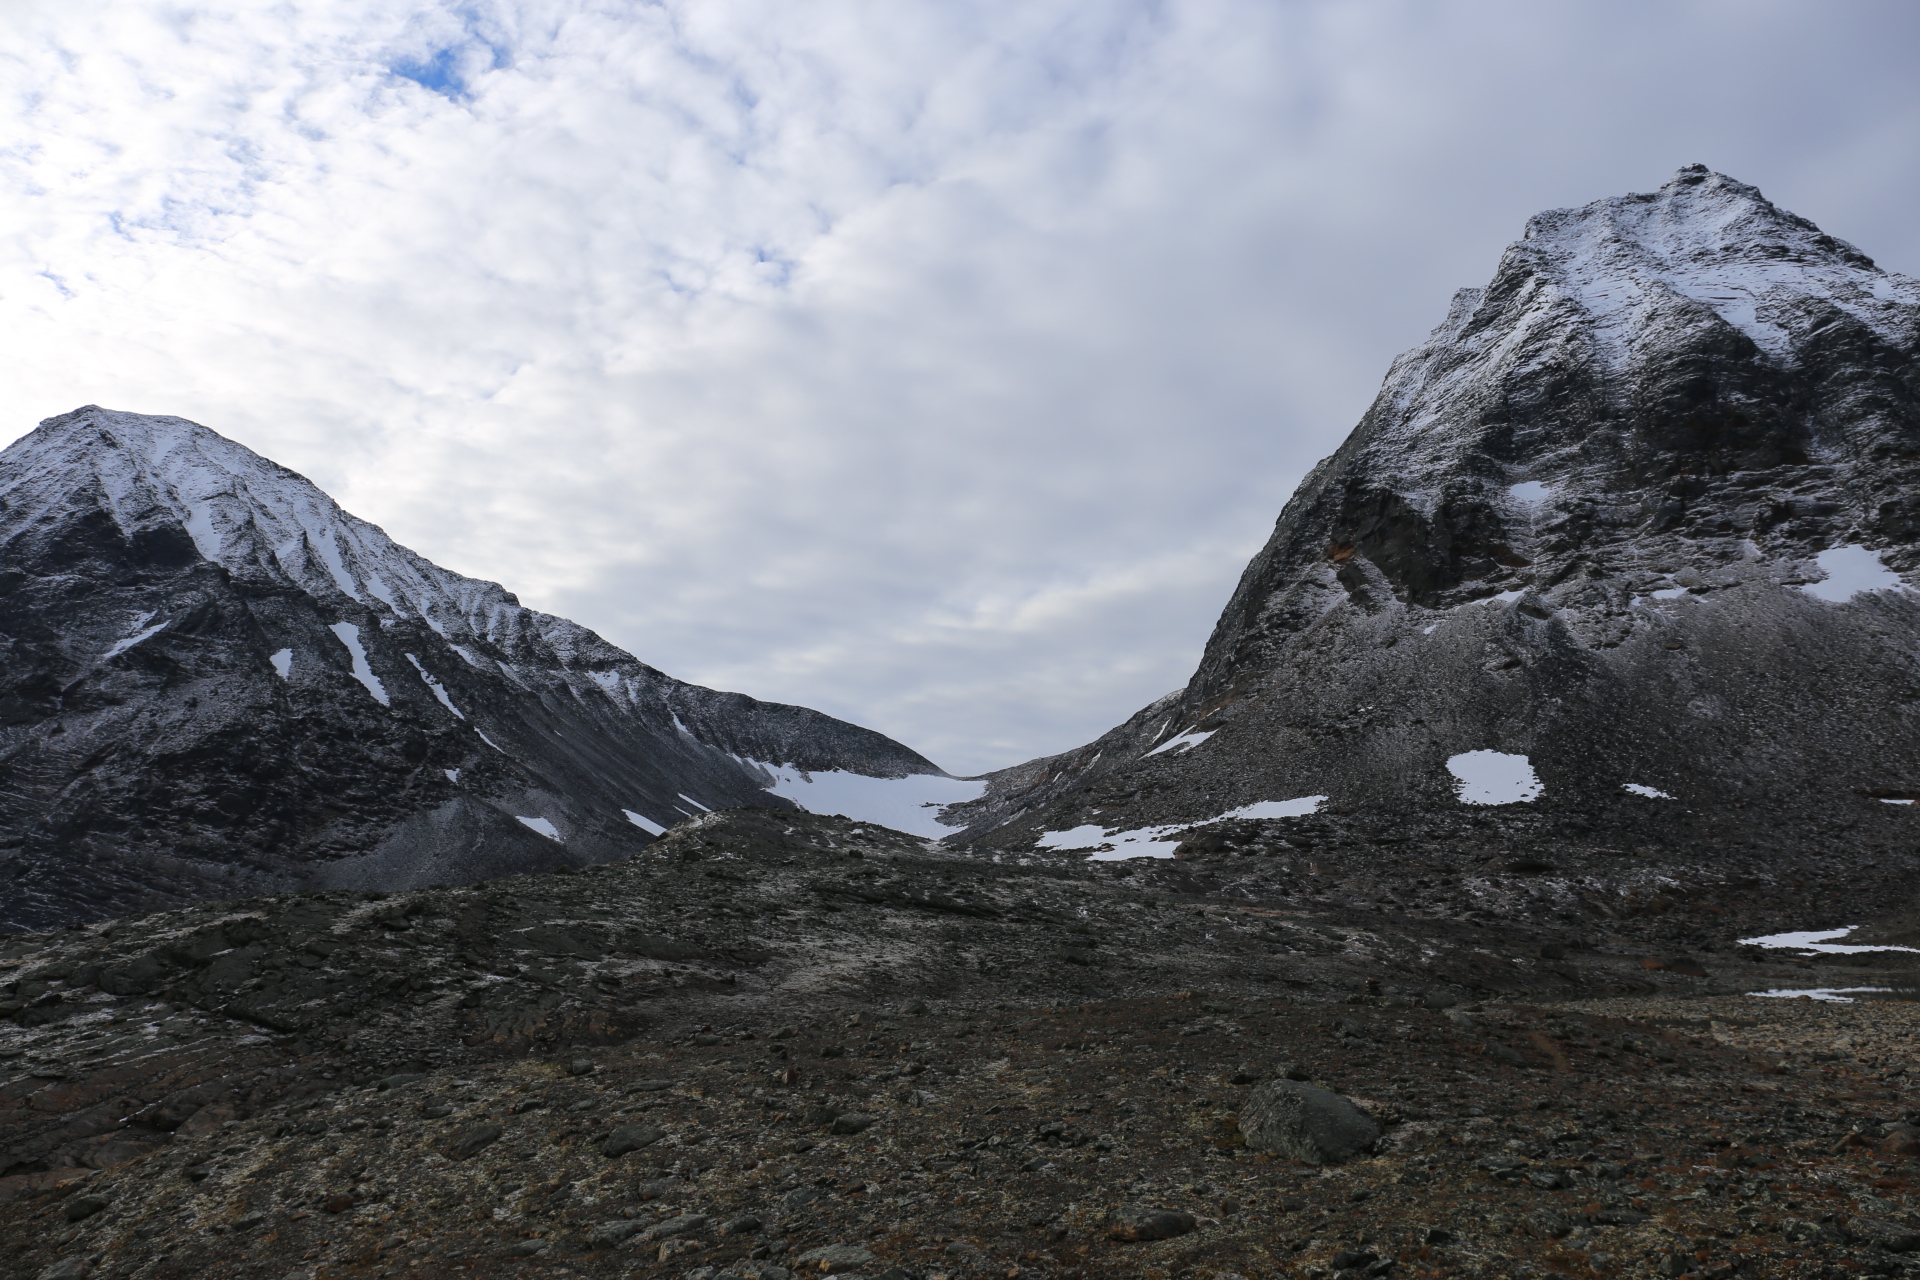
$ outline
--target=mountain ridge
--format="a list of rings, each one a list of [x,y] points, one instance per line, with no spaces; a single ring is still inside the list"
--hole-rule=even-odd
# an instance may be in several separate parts
[[[692,686],[665,675],[575,623],[523,607],[505,588],[443,570],[346,512],[304,478],[195,423],[88,407],[51,419],[0,453],[0,626],[6,695],[0,698],[0,919],[45,924],[71,905],[123,909],[233,889],[316,882],[387,889],[625,855],[686,816],[740,804],[790,807],[822,774],[889,782],[954,781],[930,761],[882,735],[810,710]],[[93,870],[117,885],[101,901]]]

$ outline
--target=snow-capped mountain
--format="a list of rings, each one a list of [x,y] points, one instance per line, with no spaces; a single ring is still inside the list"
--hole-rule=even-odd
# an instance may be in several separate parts
[[[1780,822],[1884,823],[1920,810],[1883,807],[1920,791],[1920,468],[1920,288],[1734,180],[1694,165],[1659,190],[1536,215],[1485,288],[1462,290],[1432,336],[1394,363],[1374,404],[1341,448],[1301,483],[1222,614],[1192,681],[1087,746],[993,774],[986,796],[961,808],[972,836],[1076,846],[1104,840],[1164,853],[1183,825],[1269,806],[1414,812],[1484,803],[1527,803],[1603,830],[1689,809],[1761,830]]]
[[[819,713],[686,684],[657,671],[575,623],[525,608],[505,589],[440,569],[342,510],[310,482],[193,422],[87,408],[50,420],[0,453],[0,926],[36,926],[190,899],[313,885],[400,888],[624,856],[683,818],[728,806],[804,806],[939,835],[938,805],[979,794],[898,742]]]

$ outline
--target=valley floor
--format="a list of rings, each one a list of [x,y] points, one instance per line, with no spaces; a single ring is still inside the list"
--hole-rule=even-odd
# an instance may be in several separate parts
[[[1491,918],[1286,891],[1245,859],[1116,866],[1004,852],[957,853],[845,819],[745,810],[688,823],[635,859],[586,871],[398,895],[320,894],[211,905],[11,941],[1,952],[12,1020],[0,1032],[0,1271],[25,1277],[253,1278],[553,1276],[779,1280],[818,1273],[905,1277],[1634,1276],[1831,1276],[1898,1273],[1920,1240],[1912,1182],[1920,1145],[1908,1066],[1920,1005],[1750,997],[1765,987],[1888,985],[1875,956],[1793,961],[1735,943],[1780,903],[1698,913],[1704,947],[1685,957],[1635,936],[1638,920],[1664,937],[1684,909],[1608,919],[1582,931],[1517,910]],[[1385,1126],[1376,1151],[1321,1168],[1247,1148],[1236,1118],[1254,1085],[1276,1075],[1314,1080],[1350,1098]],[[1146,1214],[1163,1238],[1118,1239]]]

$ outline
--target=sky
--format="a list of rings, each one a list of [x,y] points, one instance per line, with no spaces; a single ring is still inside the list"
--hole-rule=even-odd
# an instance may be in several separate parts
[[[294,469],[422,555],[582,623],[675,677],[826,711],[893,735],[957,774],[997,768],[1086,742],[1189,677],[1220,609],[1296,483],[1352,429],[1396,355],[1440,321],[1454,289],[1483,283],[1532,212],[1657,187],[1687,162],[1728,172],[1897,270],[1920,275],[1920,9],[1905,0],[1383,3],[1366,0],[715,0],[654,4],[575,0],[242,0],[206,7],[141,0],[13,0],[0,70],[0,443],[81,404],[190,417]]]

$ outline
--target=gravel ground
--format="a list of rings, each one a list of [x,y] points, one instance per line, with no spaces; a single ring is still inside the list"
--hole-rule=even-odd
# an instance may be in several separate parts
[[[1751,998],[1739,987],[1886,983],[1871,959],[1752,957],[1723,938],[1751,926],[1734,905],[1650,915],[1661,936],[1680,922],[1715,946],[1712,973],[1667,951],[1654,969],[1630,918],[1581,934],[1525,915],[1468,921],[1284,889],[1271,860],[1232,857],[1117,869],[1068,859],[951,854],[862,823],[758,813],[704,819],[620,865],[408,895],[308,895],[227,903],[13,941],[0,955],[16,1011],[0,1029],[0,1270],[28,1278],[553,1276],[779,1280],[824,1272],[901,1280],[1067,1277],[1852,1275],[1896,1273],[1920,1239],[1908,1175],[1920,1146],[1903,1067],[1916,1005]],[[1319,1082],[1381,1124],[1377,1147],[1337,1166],[1300,1163],[1247,1147],[1239,1117],[1255,1088],[1279,1077]]]

